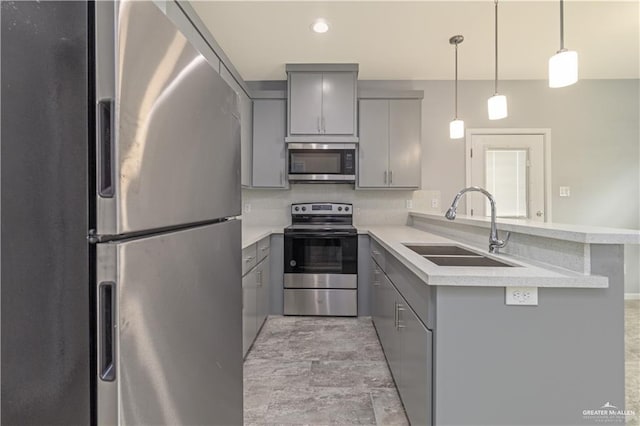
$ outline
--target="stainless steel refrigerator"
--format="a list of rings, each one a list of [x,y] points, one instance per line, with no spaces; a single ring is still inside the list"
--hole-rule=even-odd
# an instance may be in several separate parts
[[[242,423],[242,326],[240,194],[240,130],[237,97],[207,61],[154,3],[145,1],[97,2],[2,2],[2,358],[2,424],[47,424],[194,425]]]

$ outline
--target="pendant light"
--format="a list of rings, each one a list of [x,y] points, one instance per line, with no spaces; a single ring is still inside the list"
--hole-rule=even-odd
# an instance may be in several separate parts
[[[494,90],[494,95],[488,99],[488,116],[490,120],[495,120],[504,118],[508,116],[507,105],[507,100],[505,95],[499,95],[498,92],[498,0],[494,0],[495,8],[495,67]]]
[[[560,50],[553,56],[549,60],[549,87],[556,88],[568,86],[577,82],[578,78],[578,56],[576,51],[567,50],[564,46],[564,1],[560,0]]]
[[[454,35],[449,39],[449,43],[456,46],[455,47],[455,107],[454,120],[450,122],[450,139],[459,139],[464,137],[464,121],[458,118],[457,114],[458,96],[458,46],[465,38],[461,35]]]

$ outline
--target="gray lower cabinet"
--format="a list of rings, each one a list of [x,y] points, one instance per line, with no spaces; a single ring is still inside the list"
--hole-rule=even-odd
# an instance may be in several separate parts
[[[245,357],[257,333],[257,274],[257,269],[254,268],[242,278],[242,283],[243,305],[242,309],[243,329],[243,355]]]
[[[252,186],[256,188],[286,188],[286,147],[285,143],[286,129],[286,99],[254,99],[253,104],[253,161]]]
[[[372,258],[371,280],[372,284],[372,317],[389,366],[395,381],[409,420],[413,425],[430,425],[432,421],[432,396],[431,392],[433,363],[432,332],[426,328],[387,276]]]
[[[245,264],[250,264],[249,270],[245,267],[243,271],[244,275],[242,281],[243,304],[242,308],[243,330],[243,355],[245,357],[258,334],[269,313],[270,283],[270,279],[269,236],[255,244],[243,249],[243,256]]]
[[[421,99],[359,99],[359,141],[358,188],[420,188],[421,181]]]

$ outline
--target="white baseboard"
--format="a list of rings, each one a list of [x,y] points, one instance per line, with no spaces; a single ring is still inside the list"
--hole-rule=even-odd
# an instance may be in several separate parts
[[[625,293],[624,295],[624,299],[627,300],[640,300],[640,293]]]

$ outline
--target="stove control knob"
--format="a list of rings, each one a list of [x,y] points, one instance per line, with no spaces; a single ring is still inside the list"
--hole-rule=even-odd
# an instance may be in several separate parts
[[[347,205],[345,208],[345,211],[349,212],[347,211],[349,211],[349,207]]]
[[[302,211],[306,211],[306,207],[303,206],[302,209]]]
[[[295,209],[295,211],[299,211],[300,209],[300,208],[296,206]]]
[[[343,210],[342,207],[338,207],[338,211],[342,211]]]

